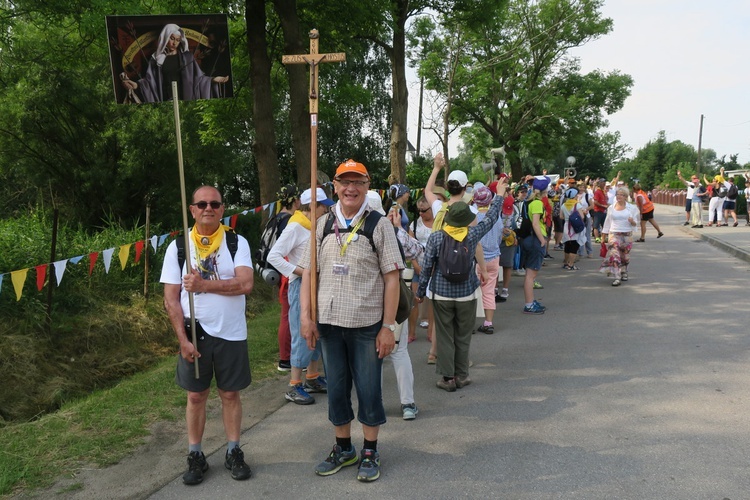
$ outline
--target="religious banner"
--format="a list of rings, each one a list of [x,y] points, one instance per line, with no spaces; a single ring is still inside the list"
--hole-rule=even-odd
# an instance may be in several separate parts
[[[115,99],[119,103],[134,104],[162,102],[172,100],[171,82],[177,81],[179,100],[188,100],[233,97],[227,16],[223,14],[199,15],[117,16],[106,16]]]

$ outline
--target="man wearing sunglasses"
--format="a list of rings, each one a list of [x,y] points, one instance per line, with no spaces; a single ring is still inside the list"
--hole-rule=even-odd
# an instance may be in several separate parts
[[[253,270],[248,242],[243,237],[231,234],[237,245],[233,256],[227,241],[229,228],[221,223],[224,211],[220,193],[213,186],[203,186],[194,191],[190,211],[195,223],[189,234],[189,247],[184,249],[185,257],[190,259],[191,273],[186,272],[186,265],[180,268],[176,240],[170,244],[166,252],[160,281],[164,284],[164,303],[179,343],[180,352],[178,357],[176,383],[187,391],[186,417],[189,446],[187,462],[189,467],[183,476],[183,482],[188,485],[200,484],[208,467],[201,445],[206,419],[206,404],[212,379],[215,375],[222,406],[223,421],[228,442],[225,465],[235,480],[247,479],[252,475],[239,445],[242,411],[239,391],[247,387],[251,380],[247,343],[247,327],[245,317],[245,296],[253,289]],[[194,301],[197,347],[191,341],[188,291],[193,293]],[[195,378],[194,362],[199,362],[200,379]]]

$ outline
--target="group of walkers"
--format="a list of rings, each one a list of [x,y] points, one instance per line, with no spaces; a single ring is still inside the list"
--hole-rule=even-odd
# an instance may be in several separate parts
[[[644,241],[647,221],[663,236],[653,216],[653,204],[636,183],[632,194],[620,180],[578,181],[566,178],[552,185],[549,175],[529,176],[515,183],[498,168],[488,182],[470,184],[465,173],[455,169],[442,184],[438,178],[446,163],[438,153],[422,196],[415,203],[419,215],[410,221],[408,207],[410,189],[402,184],[391,185],[386,200],[370,188],[371,178],[364,164],[349,159],[337,167],[331,192],[317,186],[301,192],[293,185],[283,187],[278,196],[284,207],[281,228],[267,254],[267,263],[281,275],[282,317],[279,332],[279,370],[290,373],[285,399],[299,405],[314,404],[316,393],[327,393],[328,413],[335,440],[331,451],[313,470],[319,476],[333,475],[345,467],[358,465],[356,478],[367,483],[380,477],[379,429],[387,421],[382,398],[382,364],[390,359],[395,371],[403,419],[414,420],[419,412],[414,396],[414,377],[408,345],[416,339],[417,325],[425,327],[431,346],[426,362],[436,366],[438,388],[452,393],[471,384],[469,352],[473,333],[494,334],[496,304],[508,301],[512,275],[523,275],[523,314],[544,314],[546,307],[534,297],[539,270],[551,259],[548,246],[564,251],[563,270],[576,271],[579,257],[592,258],[595,245],[601,244],[602,270],[612,275],[614,287],[626,280],[634,232],[641,223],[640,241]],[[228,443],[225,466],[236,480],[252,476],[239,444],[242,411],[238,392],[250,384],[244,302],[254,283],[248,242],[221,223],[224,207],[217,189],[203,185],[193,193],[191,210],[195,223],[184,246],[174,241],[167,250],[161,280],[165,285],[165,305],[180,344],[176,382],[187,391],[188,467],[182,478],[185,484],[200,484],[209,466],[201,448],[210,382],[216,377]],[[352,441],[352,388],[357,392],[357,418],[362,426],[362,446],[359,455]],[[190,314],[194,314],[197,342],[192,343]],[[316,221],[314,242],[310,237],[313,217]],[[316,259],[312,262],[310,245],[314,244]],[[476,317],[485,318],[475,331]]]
[[[734,219],[732,227],[737,227],[739,223],[736,211],[736,206],[739,190],[732,176],[724,177],[724,167],[721,167],[719,174],[710,179],[704,175],[702,184],[697,174],[692,175],[689,181],[683,177],[681,171],[677,171],[678,176],[687,188],[686,202],[685,204],[686,218],[684,225],[690,225],[694,228],[704,228],[704,223],[703,209],[704,203],[708,202],[707,226],[728,226],[730,218]],[[747,186],[744,191],[746,201],[750,199],[750,177],[746,173]],[[746,225],[750,226],[750,204],[748,204],[748,215],[746,219]]]

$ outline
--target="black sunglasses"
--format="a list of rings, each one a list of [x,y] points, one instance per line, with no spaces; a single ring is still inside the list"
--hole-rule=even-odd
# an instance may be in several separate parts
[[[203,210],[207,208],[210,205],[212,209],[216,210],[220,208],[222,205],[222,203],[218,201],[213,201],[209,202],[203,201],[202,201],[192,204],[192,205],[197,207],[198,209]]]
[[[419,213],[424,213],[430,210],[431,210],[431,208],[427,208],[425,209],[418,209]]]

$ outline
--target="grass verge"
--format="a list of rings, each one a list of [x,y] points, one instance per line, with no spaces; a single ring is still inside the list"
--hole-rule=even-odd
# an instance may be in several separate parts
[[[49,474],[53,470],[61,476],[70,475],[82,467],[103,467],[116,463],[142,445],[152,425],[159,421],[183,418],[185,394],[174,382],[174,356],[169,356],[147,371],[129,377],[109,389],[97,391],[85,398],[66,404],[58,411],[34,421],[10,425],[0,428],[0,440],[4,445],[0,450],[0,495],[4,496],[13,493],[48,486],[58,478]],[[278,352],[277,330],[280,312],[279,304],[275,303],[254,314],[248,322],[250,360],[254,381],[260,381],[276,373],[275,362]],[[214,390],[211,397],[218,397]]]

